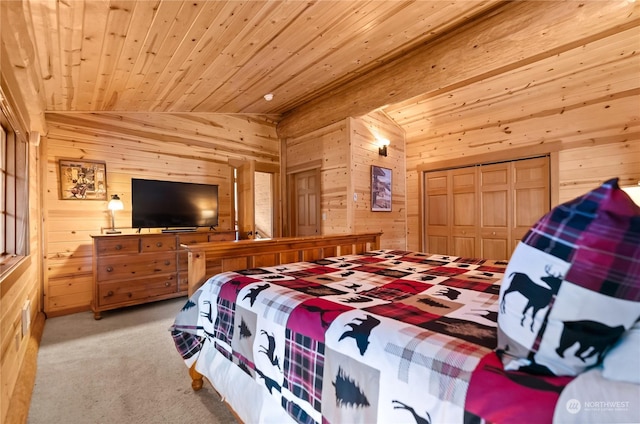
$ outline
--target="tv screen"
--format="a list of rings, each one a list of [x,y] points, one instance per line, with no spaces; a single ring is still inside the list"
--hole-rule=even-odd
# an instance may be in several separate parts
[[[133,178],[131,183],[132,199],[132,228],[177,228],[214,227],[218,225],[218,185],[140,179]]]

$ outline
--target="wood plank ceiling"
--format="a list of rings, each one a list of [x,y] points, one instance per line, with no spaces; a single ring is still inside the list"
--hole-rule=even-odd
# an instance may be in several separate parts
[[[46,111],[205,112],[281,115],[351,80],[373,70],[475,18],[502,3],[495,0],[475,1],[224,1],[23,0],[12,4],[23,7],[28,35],[35,41],[34,62],[38,63]],[[262,96],[273,92],[273,100],[267,103]],[[26,29],[11,28],[15,33]]]

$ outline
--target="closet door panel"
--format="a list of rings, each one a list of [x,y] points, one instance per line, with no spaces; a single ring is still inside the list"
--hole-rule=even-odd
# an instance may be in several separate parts
[[[476,188],[478,176],[477,171],[477,167],[468,167],[449,171],[451,178],[451,191],[450,196],[452,200],[452,222],[451,233],[453,248],[453,252],[449,253],[458,256],[477,257],[479,251],[479,247],[477,243],[477,219],[478,215],[477,208],[477,192]]]
[[[549,161],[548,157],[537,158],[513,162],[513,186],[514,198],[512,236],[512,250],[517,244],[533,224],[550,209],[550,194]]]
[[[509,257],[510,235],[510,208],[511,202],[510,163],[499,163],[480,167],[480,184],[479,188],[480,194],[480,248],[479,257],[491,259],[505,259]]]
[[[477,249],[476,247],[477,237],[469,237],[455,236],[453,242],[453,249],[454,251],[453,255],[458,256],[469,258],[475,258],[477,257],[476,253]]]
[[[450,231],[451,223],[450,205],[451,200],[449,195],[450,179],[449,175],[447,171],[437,171],[425,174],[425,179],[424,183],[425,189],[425,203],[424,207],[425,213],[424,221],[425,235],[425,250],[430,253],[436,253],[448,255],[453,255],[452,248]]]
[[[428,252],[467,257],[508,260],[516,246],[529,229],[550,207],[549,157],[542,157],[494,164],[480,165],[449,170],[428,172],[424,174],[425,199],[424,238]]]
[[[484,237],[481,242],[482,246],[483,256],[485,258],[504,260],[509,258],[511,253],[507,239]]]

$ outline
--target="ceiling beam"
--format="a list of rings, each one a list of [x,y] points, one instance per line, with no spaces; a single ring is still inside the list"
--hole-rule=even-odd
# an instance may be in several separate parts
[[[435,94],[507,72],[630,28],[640,28],[640,3],[617,1],[603,2],[548,1],[540,2],[506,2],[495,9],[434,41],[421,46],[410,53],[292,110],[285,114],[277,127],[278,138],[284,139],[297,137],[352,116],[361,116],[390,104],[402,102],[426,93]]]

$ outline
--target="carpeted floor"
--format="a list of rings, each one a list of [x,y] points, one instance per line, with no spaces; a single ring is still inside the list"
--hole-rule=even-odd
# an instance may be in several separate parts
[[[199,393],[192,390],[187,368],[175,348],[168,329],[173,322],[173,318],[184,304],[186,297],[145,305],[104,312],[102,320],[95,321],[91,312],[47,319],[38,355],[38,365],[28,420],[29,424],[63,423],[67,424],[130,423],[236,423],[235,418],[208,383]]]

